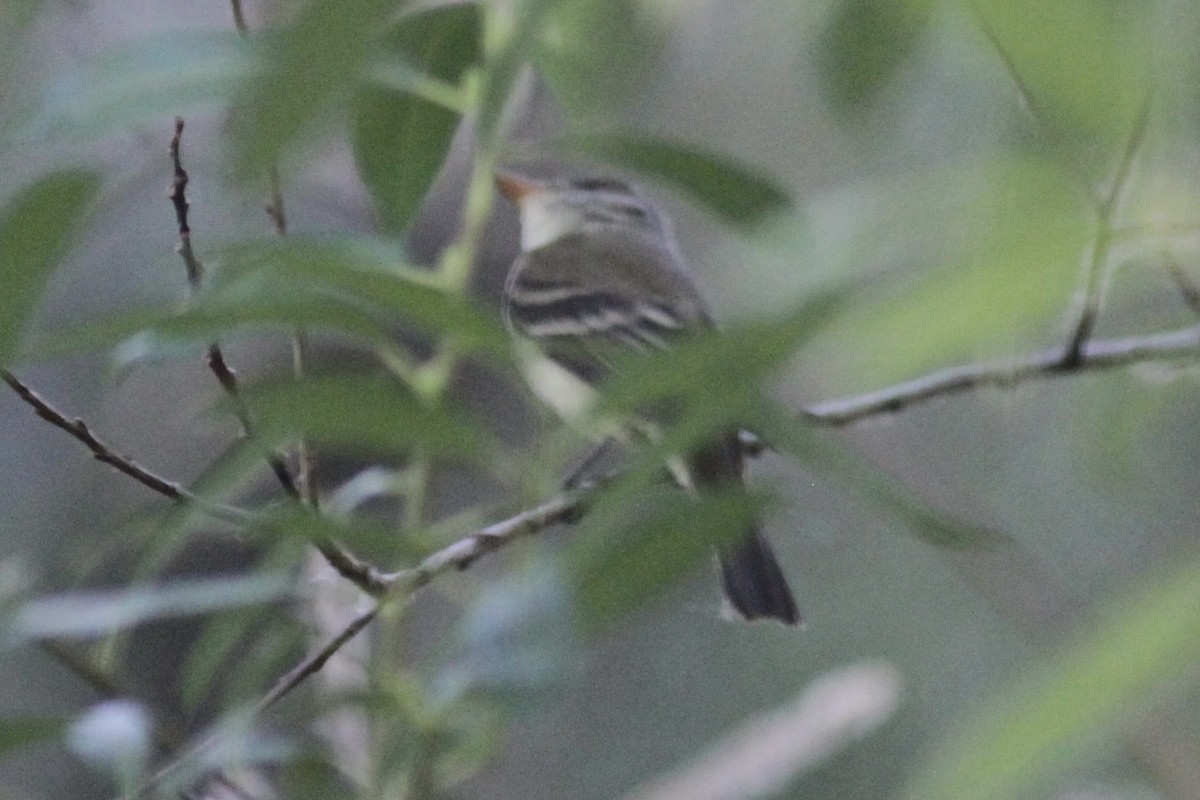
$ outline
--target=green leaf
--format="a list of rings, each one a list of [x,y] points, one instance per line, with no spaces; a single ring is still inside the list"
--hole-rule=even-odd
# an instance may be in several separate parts
[[[220,269],[213,275],[212,288],[216,294],[245,291],[269,299],[281,287],[289,285],[354,301],[359,307],[376,309],[381,317],[393,323],[410,325],[424,333],[454,336],[457,346],[470,350],[479,348],[499,357],[509,353],[510,338],[498,320],[485,315],[468,302],[442,290],[435,282],[436,276],[428,271],[406,265],[403,254],[393,241],[364,236],[326,237],[303,237],[293,236],[227,248],[213,256]]]
[[[892,2],[888,0],[840,0],[833,12],[831,22],[825,34],[820,61],[820,75],[822,86],[834,109],[843,112],[859,111],[870,104],[889,84],[900,67],[911,54],[928,21],[928,10],[926,2]]]
[[[1056,133],[1065,133],[1092,147],[1098,134],[1123,135],[1147,97],[1163,31],[1156,33],[1149,7],[1136,4],[1118,14],[1109,4],[1078,0],[1043,3],[1036,0],[985,0],[970,7],[983,27],[983,34],[997,50],[997,68],[1009,72],[1015,90],[1026,92],[1040,123]]]
[[[261,440],[275,444],[301,437],[307,438],[319,445],[357,453],[410,454],[414,447],[441,456],[467,457],[477,454],[490,444],[483,429],[452,408],[431,406],[422,402],[394,380],[359,375],[341,376],[331,375],[267,383],[245,388],[242,394],[258,424]]]
[[[68,721],[61,718],[25,716],[6,714],[0,721],[0,754],[7,754],[25,747],[36,746],[58,738],[67,727]]]
[[[23,190],[0,213],[0,364],[9,362],[16,347],[24,323],[39,302],[49,275],[68,251],[85,218],[85,213],[97,194],[100,182],[96,174],[72,170],[51,174]]]
[[[289,26],[267,42],[263,71],[239,94],[234,119],[235,163],[246,176],[259,176],[297,142],[307,137],[321,120],[338,104],[348,99],[368,60],[375,51],[377,35],[387,23],[390,14],[399,4],[399,0],[344,0],[336,3],[308,2]]]
[[[449,707],[476,693],[495,699],[518,703],[536,699],[560,681],[577,656],[566,594],[557,565],[541,563],[486,588],[472,603],[458,627],[463,653],[439,673],[435,690],[439,707]]]
[[[923,501],[879,468],[853,455],[842,442],[813,427],[793,412],[768,403],[761,403],[756,412],[746,416],[743,422],[773,448],[790,454],[802,465],[815,472],[827,475],[850,490],[869,499],[880,511],[906,525],[918,537],[935,546],[956,549],[993,549],[1015,545],[1014,540],[1002,532],[955,518]]]
[[[658,179],[685,195],[727,223],[744,228],[751,228],[768,217],[786,210],[791,204],[788,194],[768,178],[727,158],[690,145],[625,133],[575,135],[560,141],[565,149]]]
[[[680,577],[711,559],[714,547],[742,535],[761,509],[763,500],[738,489],[708,492],[697,498],[671,486],[642,493],[626,491],[608,492],[592,507],[567,552],[570,581],[574,591],[580,627],[594,633],[665,593]]]
[[[722,331],[710,331],[680,341],[668,351],[624,354],[616,368],[616,374],[603,385],[604,400],[599,410],[602,414],[614,411],[628,413],[659,402],[681,403],[691,410],[711,409],[716,418],[736,425],[738,415],[757,406],[761,384],[767,376],[781,367],[813,336],[844,303],[845,290],[835,289],[808,297],[797,307],[773,319],[734,326]]]
[[[503,38],[496,36],[488,43],[488,57],[484,66],[482,96],[479,103],[477,128],[479,140],[485,141],[492,135],[505,107],[520,69],[529,59],[536,45],[537,37],[545,18],[561,0],[517,0],[511,6],[511,20],[502,20]]]
[[[90,137],[110,135],[140,125],[161,125],[165,132],[173,117],[198,108],[226,103],[247,80],[258,72],[255,44],[230,31],[163,33],[116,47],[51,82],[23,124],[25,137],[35,139],[53,135]]]
[[[459,110],[434,101],[427,90],[421,95],[428,75],[442,86],[457,87],[468,69],[478,63],[481,56],[482,11],[475,3],[446,5],[403,15],[384,38],[383,49],[400,63],[387,74],[401,79],[399,88],[385,88],[377,81],[363,86],[356,93],[352,110],[353,124],[352,142],[358,172],[371,195],[383,227],[390,232],[404,233],[442,166],[459,121]]]
[[[906,796],[915,800],[985,800],[1029,796],[1098,747],[1137,723],[1140,714],[1175,689],[1195,683],[1195,666],[1200,658],[1200,560],[1157,574],[1156,579],[1127,594],[1072,644],[985,703],[950,733],[941,747],[911,782]]]
[[[203,293],[185,309],[136,312],[89,322],[79,328],[54,335],[30,348],[31,355],[42,358],[124,343],[118,355],[124,360],[187,355],[190,345],[197,356],[208,343],[259,330],[285,330],[297,327],[335,332],[385,351],[397,348],[395,329],[404,325],[421,334],[451,337],[462,352],[486,351],[493,359],[509,359],[511,342],[499,321],[480,312],[470,301],[453,296],[434,285],[430,272],[404,266],[402,254],[393,242],[366,237],[290,237],[231,247],[215,253],[207,262],[215,268]]]
[[[652,6],[639,0],[610,0],[602,4],[588,0],[562,0],[549,12],[539,31],[533,57],[536,67],[573,120],[604,119],[622,111],[621,105],[636,86],[643,81],[661,55],[664,36],[660,18]]]
[[[895,273],[875,282],[880,287],[829,327],[834,353],[821,353],[822,361],[851,381],[869,376],[872,388],[957,359],[974,359],[1011,353],[1015,347],[1039,346],[1058,329],[1058,318],[1076,288],[1080,264],[1094,232],[1094,221],[1071,181],[1052,162],[1034,158],[958,166],[904,179],[895,185],[871,187],[861,209],[827,246],[845,270],[862,272],[865,265]]]
[[[30,640],[52,638],[96,638],[152,620],[208,614],[253,605],[275,602],[288,597],[295,583],[291,576],[279,574],[254,575],[196,580],[179,580],[160,586],[144,586],[118,591],[75,592],[31,600],[18,607],[4,623],[6,641],[10,645]]]

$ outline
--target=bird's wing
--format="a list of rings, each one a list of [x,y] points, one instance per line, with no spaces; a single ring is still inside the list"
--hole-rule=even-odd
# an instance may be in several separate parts
[[[711,324],[702,300],[678,258],[658,238],[621,231],[598,231],[569,235],[539,249],[522,254],[511,271],[505,293],[505,316],[513,330],[535,341],[545,354],[589,383],[596,383],[612,370],[614,353],[628,349],[647,350],[667,347],[677,336]]]

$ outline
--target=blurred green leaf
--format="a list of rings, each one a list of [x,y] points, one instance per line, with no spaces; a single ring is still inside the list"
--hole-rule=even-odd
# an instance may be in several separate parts
[[[25,747],[40,745],[58,738],[69,724],[63,719],[51,717],[26,716],[7,714],[0,721],[0,754],[7,754]]]
[[[1200,657],[1200,560],[1166,571],[1121,599],[1080,638],[982,706],[945,738],[944,743],[910,784],[907,796],[915,800],[991,800],[1027,796],[1123,730],[1136,725],[1140,715],[1182,683],[1194,681]]]
[[[214,255],[220,269],[213,275],[212,288],[219,294],[234,287],[268,297],[288,284],[335,294],[376,310],[391,323],[410,325],[422,332],[454,336],[458,348],[482,349],[501,357],[510,351],[510,338],[499,321],[482,313],[467,301],[439,289],[431,272],[406,265],[403,254],[393,241],[363,236],[327,237],[289,236],[228,248]]]
[[[622,111],[621,103],[647,75],[661,56],[664,33],[656,7],[640,0],[610,0],[602,4],[588,0],[561,0],[551,9],[541,27],[533,55],[534,63],[570,116],[577,121],[592,119],[611,119],[613,113]]]
[[[768,375],[783,366],[832,316],[844,304],[846,293],[844,289],[833,289],[807,298],[795,308],[772,319],[741,324],[722,331],[710,331],[681,340],[669,350],[647,354],[624,352],[614,376],[603,385],[604,400],[599,411],[603,413],[614,411],[629,413],[661,401],[684,405],[693,412],[710,408],[715,419],[733,425],[744,410],[757,407],[761,385]]]
[[[383,228],[394,233],[404,233],[442,166],[458,124],[460,109],[450,108],[418,93],[422,85],[418,77],[409,87],[385,88],[377,80],[361,87],[354,97],[352,142],[358,172],[371,195]],[[414,76],[427,75],[447,86],[458,87],[466,71],[481,59],[482,11],[475,3],[458,3],[405,13],[384,37],[383,49]]]
[[[872,185],[853,221],[839,230],[830,255],[848,270],[862,271],[864,263],[896,274],[876,283],[880,288],[875,298],[864,292],[859,303],[827,330],[834,352],[820,352],[821,361],[860,383],[866,375],[872,388],[957,359],[993,356],[1040,344],[1059,328],[1057,320],[1076,287],[1081,261],[1089,247],[1095,224],[1089,209],[1071,181],[1051,162],[1032,159],[960,166],[908,178],[895,185]]]
[[[406,326],[424,334],[451,335],[460,351],[486,351],[496,360],[510,357],[510,341],[500,322],[478,311],[469,300],[456,298],[436,287],[429,272],[405,266],[396,244],[369,237],[296,237],[232,246],[213,255],[208,264],[217,267],[202,293],[185,309],[135,312],[91,322],[73,330],[55,334],[29,348],[31,357],[44,358],[123,343],[119,355],[126,359],[166,358],[186,354],[190,344],[197,354],[211,342],[257,330],[301,327],[340,333],[367,345],[386,350],[397,348],[396,328]]]
[[[792,203],[786,191],[766,177],[727,158],[691,145],[626,133],[571,135],[559,143],[569,151],[605,161],[619,167],[661,180],[729,224],[749,228],[788,208]]]
[[[51,174],[23,190],[0,211],[0,364],[7,363],[15,350],[24,323],[39,302],[50,273],[68,251],[99,188],[99,177],[89,172],[71,170]]]
[[[11,645],[25,641],[47,638],[96,638],[152,620],[207,614],[285,599],[293,590],[294,580],[291,576],[278,574],[254,575],[196,580],[179,580],[160,586],[139,586],[124,590],[68,593],[29,601],[17,608],[4,624],[6,641]]]
[[[825,33],[819,66],[822,85],[826,96],[835,110],[842,112],[860,111],[871,104],[893,79],[898,70],[911,55],[928,21],[928,3],[924,1],[892,2],[888,0],[839,0],[833,12],[829,26]]]
[[[713,548],[744,533],[762,508],[762,500],[740,490],[710,491],[696,498],[674,487],[664,486],[641,494],[626,491],[606,492],[593,506],[573,538],[567,554],[569,573],[577,606],[579,624],[585,632],[595,632],[663,594],[683,575],[712,558]]]
[[[231,31],[218,31],[162,33],[114,48],[51,82],[22,124],[24,137],[35,139],[47,136],[105,136],[141,125],[160,125],[165,132],[173,117],[198,108],[226,103],[247,80],[258,72],[255,45]]]
[[[240,94],[235,109],[233,139],[237,148],[234,161],[246,177],[262,175],[283,153],[312,132],[316,124],[336,105],[348,99],[368,60],[376,50],[378,33],[388,24],[390,15],[400,4],[400,0],[345,0],[335,3],[308,1],[288,27],[267,41],[262,72],[251,81]]]
[[[505,37],[501,45],[496,47],[496,41],[491,41],[484,71],[483,95],[480,100],[477,127],[480,140],[487,140],[493,133],[507,102],[514,82],[520,69],[530,58],[545,18],[561,0],[517,0],[505,10],[511,9],[511,18],[498,23],[505,28]]]
[[[879,468],[853,455],[840,440],[835,440],[829,432],[817,430],[793,412],[769,403],[762,403],[755,413],[747,416],[743,422],[774,449],[788,453],[806,468],[830,476],[848,489],[871,500],[878,509],[907,526],[920,538],[935,546],[959,549],[991,549],[1015,544],[1013,539],[1003,532],[956,518],[926,503]]]
[[[356,453],[407,454],[417,447],[430,454],[452,457],[468,457],[477,454],[489,446],[488,437],[481,427],[451,407],[437,407],[424,403],[394,380],[360,375],[328,375],[297,380],[285,380],[244,387],[242,395],[257,422],[261,440],[277,444],[301,436],[325,447],[351,450]]]
[[[1043,3],[1036,0],[985,0],[971,3],[967,10],[982,22],[984,35],[997,50],[998,67],[1008,72],[1016,90],[1025,94],[1040,122],[1055,133],[1071,135],[1079,141],[1093,143],[1097,134],[1123,135],[1148,94],[1155,45],[1152,5],[1131,5],[1117,10],[1112,4],[1078,0]]]
[[[209,621],[189,649],[182,666],[182,675],[180,681],[180,694],[183,707],[191,713],[198,709],[214,685],[224,681],[228,674],[229,666],[235,659],[235,649],[245,642],[251,630],[262,626],[266,615],[252,610],[237,613],[229,613]]]
[[[513,703],[526,703],[560,681],[576,655],[566,592],[557,565],[541,563],[526,569],[510,578],[488,586],[473,602],[461,621],[458,632],[463,653],[440,672],[435,690],[440,705],[451,706],[477,693],[494,700],[498,699]]]

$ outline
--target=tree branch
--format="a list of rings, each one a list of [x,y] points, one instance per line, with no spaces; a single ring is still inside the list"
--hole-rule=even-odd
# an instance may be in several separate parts
[[[20,398],[33,408],[38,416],[67,433],[86,446],[96,460],[109,465],[155,492],[177,503],[190,505],[215,517],[238,524],[246,524],[254,517],[249,511],[210,501],[190,491],[177,482],[169,480],[143,467],[131,458],[117,453],[112,447],[95,435],[82,419],[70,419],[6,369],[0,369],[0,378],[12,388]]]
[[[1140,108],[1117,166],[1110,188],[1098,208],[1097,231],[1088,265],[1080,308],[1063,359],[1064,365],[1074,365],[1082,356],[1084,346],[1094,330],[1106,292],[1109,256],[1115,227],[1115,218],[1128,183],[1134,161],[1147,129],[1150,103],[1148,97]]]
[[[1114,368],[1137,363],[1200,357],[1200,326],[1145,336],[1084,342],[1079,358],[1071,362],[1064,361],[1061,348],[1050,348],[1022,358],[966,365],[940,370],[894,386],[856,396],[820,402],[804,409],[803,416],[819,425],[842,426],[885,414],[899,412],[924,401],[989,386],[1007,388],[1026,382]]]
[[[185,122],[181,117],[176,117],[169,150],[173,168],[173,180],[168,195],[174,208],[179,232],[179,242],[177,249],[185,264],[189,286],[193,294],[199,291],[202,281],[203,269],[192,248],[191,231],[188,221],[189,204],[185,195],[190,177],[182,165],[181,154],[181,143]],[[258,442],[249,410],[240,392],[236,376],[225,359],[219,344],[213,341],[209,346],[206,363],[231,401],[235,415],[246,438]],[[284,490],[293,497],[300,497],[300,491],[281,455],[260,446],[264,458]]]

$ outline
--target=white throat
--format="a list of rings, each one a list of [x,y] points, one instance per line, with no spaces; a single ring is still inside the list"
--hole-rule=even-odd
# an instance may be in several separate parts
[[[521,207],[520,219],[521,227],[521,247],[523,251],[531,251],[552,243],[563,236],[582,228],[584,224],[583,215],[570,207],[553,201],[552,196],[540,196],[534,195],[526,198]]]

